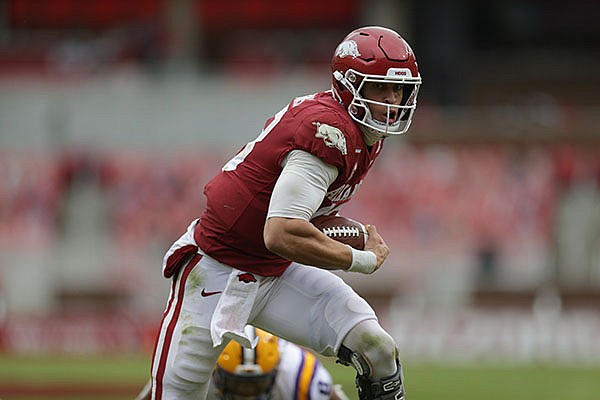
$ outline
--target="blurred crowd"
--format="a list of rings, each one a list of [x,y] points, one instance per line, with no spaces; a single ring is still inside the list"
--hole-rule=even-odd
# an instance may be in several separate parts
[[[301,87],[327,77],[332,47],[350,30],[359,25],[381,24],[399,28],[415,47],[424,80],[417,117],[408,139],[392,142],[344,214],[377,225],[393,250],[393,263],[409,259],[401,272],[418,280],[418,268],[434,265],[461,264],[474,262],[479,285],[497,285],[504,269],[532,269],[537,283],[550,278],[575,285],[600,287],[600,147],[598,143],[598,78],[600,31],[597,24],[598,6],[582,0],[567,8],[557,0],[542,2],[519,0],[508,3],[335,0],[170,1],[162,0],[63,0],[59,1],[9,0],[0,3],[0,248],[9,260],[0,265],[4,287],[18,287],[8,279],[9,263],[30,251],[51,250],[62,285],[87,288],[77,280],[62,282],[81,269],[81,280],[96,280],[98,266],[113,272],[130,268],[130,280],[117,272],[110,285],[135,286],[146,259],[158,263],[162,253],[204,207],[203,186],[231,155],[223,150],[184,151],[177,154],[137,149],[138,140],[157,143],[189,137],[204,146],[206,140],[243,131],[252,124],[250,116],[263,122],[262,111],[248,103],[268,103],[280,94],[257,98],[250,91],[272,87],[277,76],[287,83],[302,68],[314,73]],[[169,92],[165,83],[191,72],[203,79],[186,81]],[[224,124],[217,109],[230,113],[239,106],[238,124]],[[108,243],[105,262],[85,240]],[[120,150],[106,151],[92,147],[100,135]],[[158,287],[149,283],[134,289],[144,293]],[[35,145],[12,148],[23,137]],[[121,138],[128,136],[134,145],[118,146]],[[79,268],[81,263],[95,257],[98,263]],[[415,255],[436,260],[420,263]],[[284,99],[305,93],[286,93]]]
[[[409,145],[388,145],[387,153],[357,194],[357,199],[342,211],[346,215],[376,224],[394,248],[410,251],[452,252],[463,251],[479,256],[492,269],[494,262],[531,248],[542,248],[551,253],[561,244],[557,240],[589,241],[587,252],[600,248],[599,204],[600,190],[600,150],[571,147],[523,148],[494,145],[451,145],[421,146]],[[202,187],[227,158],[227,154],[188,154],[166,155],[129,152],[99,154],[83,151],[71,151],[58,154],[40,152],[26,157],[11,152],[0,156],[0,248],[9,249],[56,245],[66,233],[64,217],[76,199],[77,187],[94,186],[104,206],[108,239],[118,247],[143,250],[156,246],[164,248],[181,233],[182,227],[201,214],[204,204]],[[580,221],[573,231],[569,224],[575,217],[564,218],[565,213],[588,213],[578,197],[586,192],[593,211],[576,220]],[[600,262],[597,252],[588,256],[591,269]],[[566,238],[561,229],[570,229]]]

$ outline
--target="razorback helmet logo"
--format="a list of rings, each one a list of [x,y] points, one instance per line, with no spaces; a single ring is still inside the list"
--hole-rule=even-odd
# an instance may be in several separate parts
[[[237,276],[239,281],[246,283],[250,283],[257,282],[257,280],[253,274],[249,273],[242,273]]]
[[[336,56],[341,58],[348,57],[356,58],[361,56],[360,52],[359,52],[357,43],[353,40],[346,40],[339,44],[335,52]]]

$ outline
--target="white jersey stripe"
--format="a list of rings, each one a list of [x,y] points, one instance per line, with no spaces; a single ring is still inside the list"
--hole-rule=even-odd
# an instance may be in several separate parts
[[[181,270],[179,275],[175,277],[170,296],[169,304],[166,308],[156,346],[156,350],[153,359],[153,368],[152,372],[153,380],[153,385],[152,390],[154,399],[158,400],[162,399],[162,383],[171,344],[173,333],[177,324],[182,305],[185,292],[184,290],[187,278],[193,269],[203,256],[196,254],[190,261],[186,267]]]

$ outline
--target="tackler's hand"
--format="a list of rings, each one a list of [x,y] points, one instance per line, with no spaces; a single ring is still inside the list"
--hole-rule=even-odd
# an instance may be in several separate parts
[[[368,233],[368,238],[365,247],[365,251],[371,251],[376,254],[377,260],[377,269],[379,269],[388,256],[390,252],[389,248],[379,233],[374,225],[365,225]]]

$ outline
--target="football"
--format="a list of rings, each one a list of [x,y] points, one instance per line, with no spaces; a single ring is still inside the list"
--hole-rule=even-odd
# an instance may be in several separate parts
[[[368,234],[365,226],[361,223],[352,219],[338,215],[333,216],[319,216],[312,219],[311,223],[327,236],[337,241],[350,246],[358,250],[363,250],[368,238]]]

